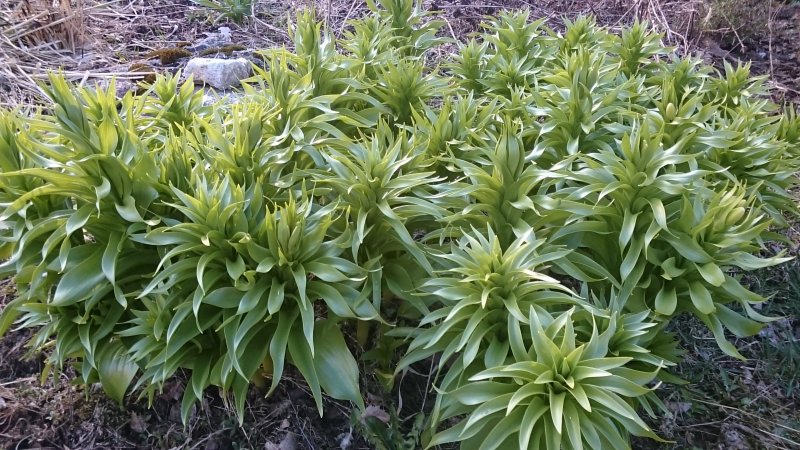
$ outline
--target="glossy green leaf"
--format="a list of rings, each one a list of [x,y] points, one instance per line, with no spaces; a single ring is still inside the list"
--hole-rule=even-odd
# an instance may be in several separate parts
[[[125,355],[118,350],[113,352],[109,350],[102,353],[97,359],[97,368],[100,382],[105,392],[121,406],[125,395],[131,382],[138,371],[138,366]]]
[[[673,314],[677,307],[677,295],[675,290],[673,287],[665,285],[657,294],[655,300],[655,311],[661,314],[668,316]]]

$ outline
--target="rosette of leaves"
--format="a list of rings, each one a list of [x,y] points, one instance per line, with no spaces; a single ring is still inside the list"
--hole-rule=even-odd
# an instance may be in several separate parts
[[[535,165],[527,161],[524,145],[517,132],[523,127],[520,123],[512,122],[503,126],[496,134],[486,132],[485,141],[479,147],[469,148],[462,157],[452,162],[464,176],[464,180],[450,184],[451,191],[448,196],[467,200],[461,209],[447,219],[452,226],[466,228],[472,226],[483,227],[486,222],[494,231],[503,245],[508,245],[516,238],[514,230],[523,230],[531,226],[535,230],[546,228],[538,223],[542,218],[531,208],[529,195],[535,194],[543,178]]]
[[[423,143],[403,131],[395,133],[385,122],[381,122],[374,135],[360,140],[332,140],[322,154],[329,170],[313,172],[318,194],[337,204],[343,214],[342,219],[351,224],[349,245],[354,259],[364,266],[373,269],[370,274],[376,308],[380,307],[380,294],[384,276],[389,291],[411,302],[419,301],[407,293],[415,288],[406,284],[416,277],[423,278],[432,272],[421,236],[439,228],[438,220],[443,214],[443,209],[429,199],[436,193],[433,187],[440,181],[429,168],[430,164],[425,156]]]
[[[533,157],[538,164],[546,168],[570,161],[570,156],[582,153],[590,153],[603,149],[610,149],[616,136],[615,128],[637,117],[640,111],[634,106],[643,89],[641,80],[636,78],[624,79],[619,78],[619,67],[602,50],[589,50],[579,46],[574,50],[559,55],[555,67],[544,76],[540,90],[544,93],[536,113],[544,118],[540,137],[535,146]]]
[[[599,50],[607,51],[613,48],[614,44],[618,43],[618,37],[609,33],[606,29],[598,26],[595,18],[590,16],[579,16],[574,21],[567,19],[564,20],[565,29],[563,34],[559,33],[558,46],[559,52],[563,55],[568,55],[580,51],[586,51],[593,52]],[[629,31],[629,29],[624,29],[623,33]]]
[[[8,241],[9,258],[0,269],[4,275],[14,274],[18,297],[3,310],[0,332],[4,332],[19,316],[20,326],[38,328],[30,343],[34,349],[53,348],[47,359],[49,367],[58,370],[68,361],[76,361],[83,383],[99,381],[108,394],[120,402],[136,369],[113,332],[126,317],[126,309],[157,260],[156,252],[133,243],[129,236],[160,221],[148,209],[159,196],[159,184],[155,177],[154,156],[142,150],[146,145],[138,136],[140,105],[130,94],[120,100],[116,98],[114,85],[96,90],[71,88],[62,77],[51,76],[49,86],[43,88],[53,102],[53,115],[34,118],[29,127],[21,127],[6,115],[3,130],[9,131],[8,125],[25,130],[17,136],[4,135],[1,143],[3,208],[0,218],[12,231],[14,242]]]
[[[191,76],[179,86],[181,74],[177,73],[157,77],[156,81],[139,97],[150,100],[144,103],[144,108],[142,112],[142,119],[146,118],[153,122],[144,129],[145,133],[155,131],[155,135],[163,137],[164,133],[163,129],[169,129],[177,133],[191,124],[196,117],[203,117],[211,113],[211,108],[203,104],[203,91],[195,89],[193,80]]]
[[[419,57],[432,48],[449,41],[445,38],[436,36],[440,28],[446,23],[442,20],[430,19],[431,13],[425,12],[420,1],[409,0],[367,0],[367,4],[371,12],[391,30],[391,36],[390,45],[399,51],[405,56]]]
[[[750,62],[743,64],[739,63],[735,67],[727,61],[724,65],[724,71],[721,75],[711,80],[711,88],[707,94],[707,100],[721,106],[721,113],[732,117],[737,115],[739,107],[751,104],[766,106],[770,103],[766,97],[767,91],[764,83],[766,76],[754,77],[750,74]]]
[[[394,63],[379,71],[376,82],[370,91],[371,95],[390,109],[391,115],[398,124],[409,124],[415,113],[421,112],[426,102],[435,97],[447,94],[447,86],[435,72],[429,72],[422,60],[405,58],[407,59],[399,59]]]
[[[298,12],[293,31],[294,54],[281,50],[276,50],[290,60],[293,67],[299,77],[307,79],[311,85],[313,96],[330,95],[340,95],[344,93],[349,83],[354,83],[348,77],[355,75],[348,67],[343,58],[337,50],[335,41],[327,30],[322,28],[322,24],[316,21],[314,10],[308,10]]]
[[[344,236],[352,254],[352,260],[368,270],[367,281],[370,287],[372,304],[390,320],[400,317],[411,317],[415,320],[428,309],[421,298],[414,293],[422,282],[433,270],[427,256],[431,246],[424,237],[441,226],[437,221],[444,213],[444,209],[431,199],[437,192],[440,179],[430,170],[434,162],[425,154],[424,141],[401,131],[395,133],[385,122],[381,122],[372,136],[363,136],[359,141],[342,139],[330,140],[328,146],[321,151],[328,169],[311,171],[315,186],[314,191],[321,201],[335,203],[341,215],[333,227]],[[390,328],[386,325],[378,326],[373,335],[371,323],[361,321],[356,324],[356,337],[360,346],[369,349],[371,333],[377,346],[365,354],[363,358],[378,361],[383,379],[391,384],[393,366],[389,364],[394,358],[396,349],[403,343],[383,334]]]
[[[678,58],[673,55],[670,61],[662,62],[660,66],[662,70],[657,71],[651,76],[645,79],[644,85],[649,93],[649,100],[645,104],[648,109],[656,109],[658,114],[649,114],[649,120],[653,121],[662,133],[662,142],[668,148],[683,139],[686,135],[696,133],[701,129],[701,124],[705,123],[713,117],[716,111],[715,105],[703,101],[710,84],[709,80],[710,76],[708,68],[699,59],[685,58]]]
[[[341,96],[333,94],[315,96],[314,81],[309,74],[301,76],[289,66],[291,57],[282,52],[273,52],[270,56],[270,70],[266,71],[255,67],[256,76],[243,86],[249,100],[253,100],[253,104],[244,108],[264,108],[263,117],[260,118],[261,140],[255,142],[261,147],[259,164],[269,164],[274,167],[285,166],[287,171],[308,169],[312,164],[321,164],[315,144],[330,136],[341,137],[345,135],[339,128],[343,125],[339,119],[346,120],[349,127],[372,127],[376,123],[368,118],[368,114],[357,111],[350,113],[344,112],[344,119],[339,111],[332,109],[333,102],[339,100]],[[223,117],[226,122],[230,119]]]
[[[460,44],[458,52],[453,55],[453,61],[448,68],[457,82],[458,87],[469,92],[477,94],[481,96],[485,95],[487,88],[483,82],[487,70],[488,50],[489,52],[488,42],[480,42],[473,38],[464,43]]]
[[[401,329],[393,331],[392,335],[406,335],[412,338],[406,354],[398,365],[398,370],[436,354],[441,355],[439,366],[447,371],[440,388],[446,389],[472,370],[504,364],[512,355],[515,339],[521,339],[522,326],[529,322],[528,311],[532,308],[538,311],[579,303],[571,291],[556,280],[542,273],[549,263],[563,257],[568,251],[548,245],[541,239],[537,240],[530,229],[524,232],[510,245],[504,248],[499,238],[490,227],[484,234],[474,229],[452,244],[450,253],[440,255],[442,270],[426,282],[421,289],[434,303],[432,310],[421,319],[419,329]]]
[[[747,188],[748,195],[757,198],[757,205],[767,213],[776,225],[783,227],[787,225],[783,213],[798,214],[797,203],[788,190],[797,184],[796,171],[799,156],[791,137],[786,135],[787,124],[791,123],[791,115],[781,116],[774,114],[779,108],[770,100],[762,77],[751,78],[749,64],[734,67],[726,62],[724,74],[710,80],[710,86],[705,95],[715,107],[713,120],[706,121],[703,132],[697,138],[704,146],[704,158],[699,160],[700,166],[719,174],[708,181],[723,186],[731,181],[739,183]]]
[[[647,386],[656,376],[656,371],[644,372],[629,368],[632,358],[609,355],[608,336],[614,332],[611,326],[601,335],[594,326],[591,336],[583,342],[577,337],[573,324],[574,308],[554,316],[531,307],[528,314],[526,335],[529,345],[519,338],[512,340],[513,359],[510,363],[493,366],[469,377],[469,382],[441,394],[439,423],[458,416],[467,415],[458,424],[434,435],[427,448],[450,442],[459,442],[462,449],[489,449],[508,448],[531,449],[630,448],[628,434],[658,438],[642,420],[631,405],[632,401],[647,395],[650,390]]]
[[[214,24],[224,19],[233,21],[234,23],[241,24],[254,13],[253,6],[253,0],[190,0],[195,4],[213,10],[219,15],[214,21]]]
[[[480,85],[479,92],[508,98],[514,90],[519,89],[529,92],[537,85],[538,77],[547,70],[548,65],[555,52],[554,41],[543,26],[545,20],[529,21],[529,11],[521,12],[504,12],[484,25],[488,32],[484,34],[485,44],[472,43],[463,47],[461,56],[456,58],[454,72],[457,77],[463,79],[466,87]]]
[[[386,22],[375,15],[370,15],[349,22],[350,26],[342,31],[343,37],[340,42],[343,53],[349,57],[349,63],[353,65],[355,71],[361,71],[366,79],[375,79],[377,74],[376,68],[382,67],[391,62],[391,56],[396,55],[391,53],[393,36],[391,27]]]
[[[674,333],[666,331],[667,322],[660,322],[653,319],[649,310],[632,313],[615,311],[614,308],[627,303],[624,299],[620,299],[613,289],[607,294],[603,295],[588,291],[588,286],[584,284],[581,290],[581,298],[590,299],[593,305],[597,305],[597,309],[577,309],[573,315],[574,329],[581,340],[589,340],[596,330],[599,334],[599,338],[608,348],[608,355],[618,357],[628,357],[633,358],[627,367],[643,371],[653,371],[660,368],[658,379],[671,382],[682,382],[678,378],[664,370],[674,366],[679,362],[683,352],[678,346]],[[665,410],[655,393],[651,392],[639,403],[653,416],[651,403]]]
[[[692,134],[669,148],[663,149],[660,132],[653,135],[647,122],[619,141],[619,152],[604,150],[582,156],[584,167],[567,177],[578,182],[557,192],[567,200],[579,199],[591,206],[592,212],[562,228],[552,236],[557,241],[579,246],[579,251],[611,271],[612,279],[603,273],[591,274],[592,280],[574,272],[569,273],[589,283],[600,280],[601,287],[595,284],[595,290],[608,290],[618,280],[620,294],[612,308],[617,311],[627,310],[637,312],[650,309],[667,318],[683,311],[691,311],[708,324],[725,353],[740,356],[724,338],[723,325],[740,337],[758,332],[758,322],[768,320],[754,311],[749,304],[764,300],[743,288],[739,282],[725,271],[732,267],[748,270],[777,264],[787,259],[777,257],[760,259],[754,255],[770,223],[739,186],[732,185],[716,193],[704,184],[708,171],[686,168],[696,164],[697,154],[691,153]],[[724,305],[731,302],[738,302],[748,317],[740,315]]]
[[[797,148],[800,141],[800,116],[798,115],[796,107],[792,105],[787,105],[783,110],[779,123],[777,136],[779,140]]]
[[[334,129],[323,130],[314,125],[337,115],[331,112],[298,124],[298,142],[285,135],[286,129],[278,129],[285,111],[279,107],[250,99],[241,101],[225,109],[219,108],[208,118],[197,118],[194,125],[180,136],[182,149],[163,156],[172,158],[171,163],[185,166],[184,162],[173,159],[189,157],[204,161],[209,165],[207,172],[225,174],[236,184],[250,186],[258,182],[266,196],[270,198],[281,197],[279,191],[296,184],[298,171],[311,168],[323,162],[317,148],[307,142],[324,139]],[[173,183],[175,187],[183,184]]]
[[[621,31],[619,39],[614,40],[613,53],[618,56],[621,72],[630,78],[640,76],[651,77],[662,70],[661,58],[666,57],[670,50],[662,44],[662,35],[648,29],[649,24],[638,20]],[[610,41],[608,37],[603,37],[601,41]]]
[[[345,246],[329,233],[336,204],[320,207],[305,197],[286,190],[284,203],[270,207],[259,183],[242,188],[229,180],[197,177],[194,195],[175,190],[179,202],[171,205],[185,216],[184,220],[154,230],[137,238],[142,243],[162,247],[164,254],[156,274],[140,294],[148,308],[135,311],[136,318],[122,335],[133,339],[132,356],[145,369],[139,384],[159,386],[179,368],[192,369],[191,388],[185,391],[182,412],[185,421],[193,404],[207,386],[214,385],[232,391],[241,421],[248,385],[262,371],[272,378],[271,391],[275,389],[288,362],[295,366],[306,379],[322,414],[322,391],[335,398],[346,399],[363,406],[358,387],[358,370],[337,323],[340,319],[379,320],[379,312],[371,305],[364,270],[341,256]]]
[[[0,174],[14,173],[24,169],[30,169],[35,167],[35,160],[25,156],[24,148],[32,145],[29,134],[29,128],[24,125],[21,117],[13,112],[0,111]],[[25,216],[14,215],[5,219],[0,234],[1,249],[0,254],[4,260],[10,256],[26,228],[26,220],[32,220],[38,217],[47,217],[51,212],[62,208],[63,204],[56,197],[48,196],[39,198],[25,209]],[[29,192],[42,187],[45,183],[43,179],[31,177],[4,177],[0,183],[0,204],[8,205]]]
[[[743,187],[732,186],[727,190],[716,193],[709,198],[685,198],[669,232],[660,237],[671,247],[670,254],[651,253],[647,259],[661,267],[660,276],[648,289],[651,293],[660,286],[654,300],[655,312],[669,314],[688,309],[700,318],[712,331],[721,349],[730,355],[742,358],[734,346],[725,340],[723,326],[740,338],[756,334],[765,322],[773,320],[758,313],[752,306],[767,299],[748,290],[730,273],[732,268],[748,271],[776,265],[790,260],[781,256],[761,257],[755,255],[761,247],[762,238],[769,237],[767,230],[771,222],[757,207],[753,198],[747,199]],[[734,304],[741,312],[736,311],[729,304]]]
[[[471,93],[466,96],[446,97],[441,107],[435,108],[425,105],[422,112],[414,116],[418,139],[427,141],[426,156],[431,159],[438,174],[455,182],[462,172],[456,163],[469,156],[474,149],[483,147],[487,136],[497,127],[497,116],[500,111],[499,102],[480,98]]]
[[[789,191],[797,182],[795,169],[799,163],[797,150],[788,143],[777,139],[779,116],[765,114],[768,110],[762,107],[755,107],[750,103],[737,108],[737,114],[731,118],[719,117],[706,133],[698,136],[697,140],[706,146],[703,158],[699,159],[700,167],[713,172],[717,175],[708,178],[709,183],[719,185],[714,189],[723,189],[730,182],[738,183],[746,187],[748,195],[756,199],[756,205],[763,209],[778,226],[787,226],[783,213],[797,214],[798,210],[796,201]]]
[[[313,83],[312,92],[314,96],[337,93],[341,86],[337,87],[336,83],[342,74],[347,73],[347,65],[340,64],[343,60],[335,41],[325,27],[316,20],[316,12],[311,9],[298,11],[294,23],[290,23],[289,31],[294,47],[294,52],[279,48],[261,50],[264,55],[278,55],[287,62],[292,71],[299,78],[304,78]]]
[[[483,146],[462,149],[464,157],[452,161],[464,176],[464,180],[448,184],[446,195],[450,201],[446,203],[447,210],[456,212],[445,218],[446,226],[431,235],[443,238],[459,238],[461,229],[489,226],[498,237],[503,248],[507,248],[518,236],[531,230],[540,237],[549,238],[552,233],[561,234],[572,228],[562,229],[573,218],[598,213],[597,209],[570,198],[561,197],[556,200],[548,192],[567,178],[560,172],[542,169],[530,161],[531,153],[525,151],[523,125],[514,121],[508,121],[497,134],[484,130]],[[586,271],[596,274],[605,279],[614,280],[603,266],[579,253],[566,253],[552,262],[560,271],[583,281],[593,279]]]
[[[557,228],[570,216],[568,202],[564,202],[561,210],[540,208],[539,203],[549,201],[545,196],[552,180],[560,176],[554,172],[543,170],[534,162],[529,161],[531,154],[527,151],[524,139],[525,124],[507,119],[505,124],[497,125],[497,132],[490,129],[483,130],[482,140],[474,147],[462,146],[461,158],[454,158],[452,163],[464,177],[448,185],[448,210],[455,212],[446,218],[447,227],[441,231],[446,232],[452,228],[483,227],[487,224],[494,230],[503,246],[509,245],[521,231],[531,228],[538,234],[546,235]],[[458,236],[456,230],[448,233]]]

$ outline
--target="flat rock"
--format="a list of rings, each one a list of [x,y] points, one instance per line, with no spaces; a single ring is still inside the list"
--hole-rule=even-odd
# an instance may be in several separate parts
[[[227,89],[233,87],[239,86],[241,80],[250,76],[251,64],[247,59],[242,58],[230,59],[204,58],[198,57],[189,60],[183,72],[185,77],[193,76],[195,82],[202,82],[216,89]]]

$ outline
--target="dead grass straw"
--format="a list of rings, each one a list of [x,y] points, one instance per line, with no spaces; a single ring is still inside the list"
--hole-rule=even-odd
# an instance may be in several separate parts
[[[34,79],[37,74],[46,70],[74,64],[74,55],[84,42],[86,33],[83,0],[33,0],[13,0],[0,4],[0,60],[6,61],[0,68],[0,104],[7,106],[29,103],[40,95]]]

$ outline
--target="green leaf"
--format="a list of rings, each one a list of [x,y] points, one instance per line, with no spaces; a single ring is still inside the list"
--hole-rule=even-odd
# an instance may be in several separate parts
[[[624,249],[630,241],[635,229],[637,219],[640,213],[633,214],[628,209],[624,213],[623,222],[619,237],[619,242],[620,248]]]
[[[186,425],[188,422],[192,408],[196,403],[198,399],[192,389],[185,389],[182,397],[181,406],[181,419],[183,424]]]
[[[26,298],[22,297],[17,297],[6,304],[0,313],[0,337],[4,336],[8,330],[16,321],[20,313],[18,307],[26,302]]]
[[[314,365],[319,378],[320,385],[329,396],[341,400],[347,400],[356,404],[362,411],[365,407],[359,388],[359,372],[357,363],[347,346],[337,323],[329,319],[317,323],[314,336],[315,344]]]
[[[741,315],[721,304],[716,304],[716,315],[724,326],[732,332],[738,337],[742,338],[756,335],[760,332],[764,325],[764,324],[748,318]]]
[[[582,425],[581,416],[575,406],[572,402],[566,402],[564,406],[564,415],[567,437],[572,444],[572,448],[579,450],[583,450],[583,440],[581,431]]]
[[[306,341],[305,335],[301,329],[295,327],[291,332],[288,341],[288,349],[293,363],[301,373],[308,384],[316,403],[319,414],[321,418],[323,414],[322,396],[321,385],[312,354],[311,349]]]
[[[514,390],[513,386],[503,383],[488,381],[472,382],[448,394],[461,403],[467,405],[476,405],[490,400],[496,397],[506,394]]]
[[[562,393],[555,394],[551,393],[549,397],[550,399],[550,411],[552,420],[556,430],[559,433],[561,433],[563,422],[563,417],[564,405],[566,393],[562,392]]]
[[[699,317],[709,328],[711,330],[717,344],[722,351],[728,355],[741,360],[747,360],[738,350],[735,346],[726,339],[723,327],[721,321],[714,315],[700,315]]]
[[[237,255],[236,260],[226,259],[226,267],[228,275],[231,279],[235,281],[240,278],[247,268],[243,259],[241,255]]]
[[[265,301],[265,295],[269,287],[268,280],[265,278],[260,278],[252,288],[243,295],[240,302],[237,310],[237,314],[243,314],[252,310],[257,306],[259,302]]]
[[[84,205],[75,212],[71,214],[65,226],[66,232],[68,236],[73,234],[76,231],[84,227],[95,210],[94,205]]]
[[[675,311],[677,306],[677,295],[674,287],[665,285],[657,294],[655,300],[655,310],[660,314],[668,316],[672,315]]]
[[[294,328],[293,326],[299,314],[297,310],[290,312],[282,311],[278,317],[278,326],[269,344],[269,355],[272,361],[273,367],[273,379],[269,390],[268,395],[274,392],[282,376],[285,362],[285,355],[289,340],[290,334]]]
[[[97,359],[97,368],[100,382],[105,392],[121,406],[126,392],[131,382],[138,371],[138,366],[125,354],[121,351],[106,350]]]
[[[103,254],[101,263],[102,271],[109,282],[113,284],[115,283],[117,259],[121,250],[123,239],[123,233],[117,232],[111,232],[109,235],[109,240]]]
[[[695,241],[689,236],[683,233],[679,233],[673,232],[671,236],[668,232],[664,234],[664,239],[668,241],[678,252],[683,257],[693,262],[700,264],[711,262],[711,258],[705,250]]]
[[[129,222],[135,223],[144,221],[137,208],[135,199],[129,195],[123,198],[123,204],[115,204],[116,209],[117,211],[123,219]]]
[[[222,287],[211,292],[202,299],[202,303],[211,305],[225,309],[237,309],[241,303],[243,298],[243,293],[240,291],[232,287]]]
[[[701,275],[707,282],[713,286],[718,287],[722,285],[725,281],[725,276],[723,272],[718,265],[712,262],[704,264],[695,264],[698,271]]]
[[[706,287],[700,282],[689,282],[689,292],[692,302],[699,312],[703,314],[712,314],[716,309],[710,293]]]
[[[55,306],[67,306],[82,301],[106,279],[101,266],[102,257],[105,249],[101,245],[91,244],[86,246],[73,248],[69,253],[69,264],[73,263],[79,253],[83,255],[88,250],[94,250],[88,256],[66,272],[57,285],[51,304]]]
[[[525,409],[516,409],[501,420],[496,426],[492,427],[486,436],[479,450],[495,450],[499,448],[507,448],[508,444],[508,437],[515,433],[519,433],[520,427],[520,423],[525,413]]]

